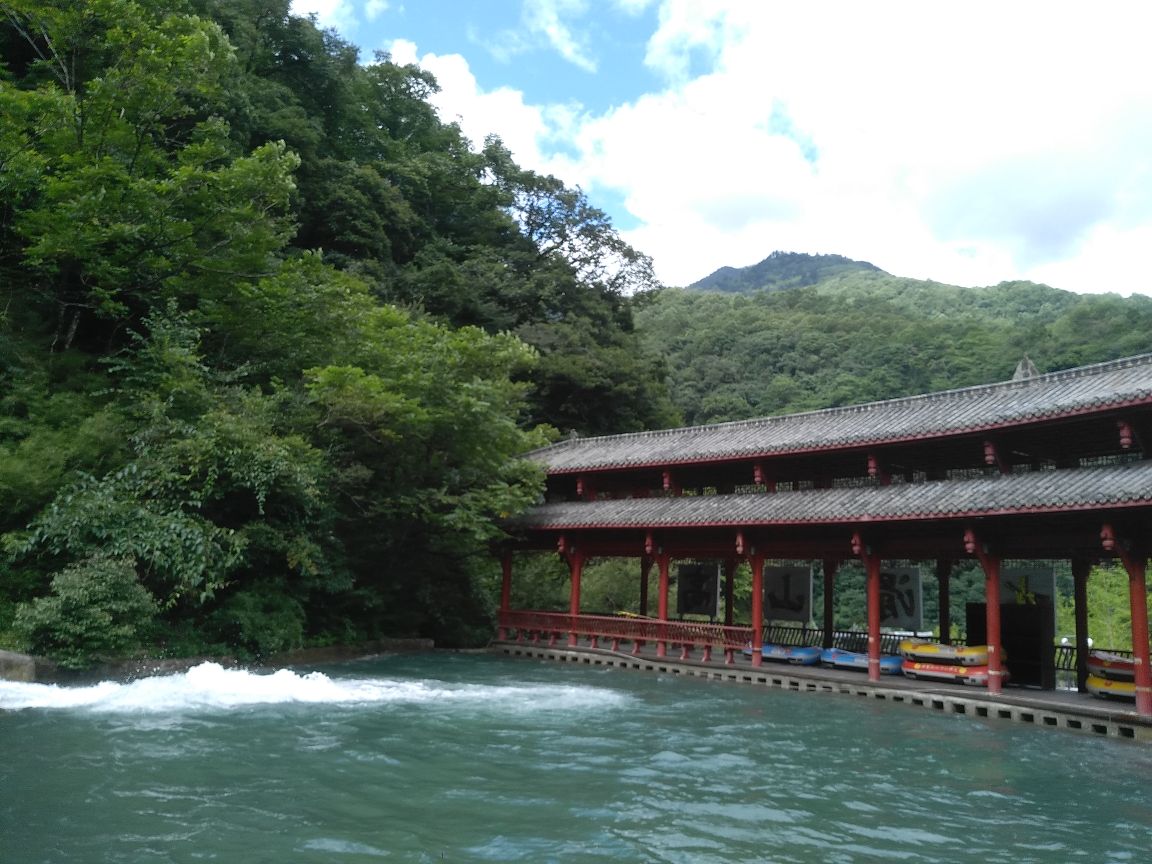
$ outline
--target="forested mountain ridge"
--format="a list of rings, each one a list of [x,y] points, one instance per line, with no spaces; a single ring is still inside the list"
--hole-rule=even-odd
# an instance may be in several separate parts
[[[306,644],[413,634],[457,645],[488,638],[497,569],[487,544],[499,536],[498,518],[534,502],[542,479],[519,455],[556,433],[600,434],[676,424],[660,355],[647,353],[634,330],[630,292],[657,287],[649,260],[623,243],[606,217],[577,189],[518,167],[498,139],[471,143],[431,108],[432,76],[381,57],[365,64],[338,35],[290,13],[287,0],[0,0],[0,567],[0,647],[24,647],[75,664],[131,650],[260,654]]]
[[[672,397],[688,424],[703,424],[845,405],[1007,380],[1022,357],[1029,356],[1041,371],[1051,371],[1152,351],[1152,299],[1145,296],[1080,295],[1029,282],[1006,282],[992,287],[968,288],[893,276],[875,269],[857,268],[836,273],[811,286],[732,293],[667,288],[643,299],[636,321],[651,350],[665,352]]]
[[[757,291],[776,291],[816,285],[833,277],[854,272],[884,272],[872,264],[833,254],[812,254],[776,251],[759,263],[741,268],[723,267],[686,287],[690,289],[734,293],[749,293]]]

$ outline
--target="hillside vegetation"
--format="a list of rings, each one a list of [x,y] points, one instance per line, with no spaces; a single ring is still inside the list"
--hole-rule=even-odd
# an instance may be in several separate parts
[[[427,102],[437,83],[425,71],[380,57],[363,65],[352,45],[290,12],[287,0],[0,0],[0,536],[0,646],[28,648],[79,666],[104,653],[214,651],[252,656],[307,644],[413,634],[461,645],[489,637],[494,567],[488,550],[499,518],[536,500],[539,471],[516,457],[559,431],[598,434],[672,424],[680,419],[666,396],[662,360],[644,351],[633,329],[629,293],[654,287],[650,260],[628,247],[580,191],[518,167],[498,139],[470,143]]]
[[[992,287],[966,288],[899,277],[834,256],[799,256],[777,253],[730,283],[746,286],[736,293],[690,289],[664,289],[643,298],[636,320],[651,352],[662,351],[668,364],[671,395],[689,425],[810,410],[1007,380],[1026,355],[1044,372],[1152,351],[1152,298],[1142,296],[1080,295],[1029,282],[1006,282]],[[780,282],[798,280],[805,284],[779,291]],[[831,272],[821,269],[821,259],[833,259]],[[803,273],[811,273],[818,281],[808,285]],[[755,287],[762,278],[769,288]]]

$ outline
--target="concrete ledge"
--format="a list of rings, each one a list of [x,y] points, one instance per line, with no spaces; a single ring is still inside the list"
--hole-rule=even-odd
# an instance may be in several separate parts
[[[1007,691],[995,696],[961,684],[925,688],[917,687],[918,682],[898,678],[899,686],[862,680],[838,680],[822,669],[804,675],[804,667],[783,667],[784,672],[770,666],[709,665],[588,648],[550,647],[530,643],[495,642],[489,651],[506,656],[696,677],[723,682],[763,686],[797,692],[835,693],[873,699],[990,721],[1008,721],[1061,730],[1152,743],[1152,722],[1129,712],[1110,710],[1106,705],[1077,704],[1078,694],[1070,694],[1066,702],[1050,696],[1047,703],[1031,691],[1021,691],[1020,695]]]
[[[13,681],[28,682],[35,682],[54,677],[57,671],[56,665],[46,659],[4,650],[0,650],[0,679]]]

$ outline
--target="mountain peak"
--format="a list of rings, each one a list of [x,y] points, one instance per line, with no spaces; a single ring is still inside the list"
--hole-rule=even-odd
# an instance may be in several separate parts
[[[836,254],[813,254],[779,251],[775,251],[758,264],[742,268],[722,267],[687,287],[691,290],[712,291],[730,293],[746,293],[760,290],[777,291],[814,285],[829,278],[846,272],[867,271],[881,273],[885,272],[868,262],[858,261]]]

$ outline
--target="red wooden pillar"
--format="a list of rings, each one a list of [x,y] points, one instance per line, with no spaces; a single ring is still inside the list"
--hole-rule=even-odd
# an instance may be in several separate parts
[[[658,609],[657,617],[662,622],[668,622],[668,613],[671,555],[662,551],[656,555],[656,560],[659,570]],[[657,657],[665,657],[667,653],[667,643],[663,637],[665,632],[661,631],[661,638],[657,642]]]
[[[763,612],[763,574],[764,556],[753,551],[749,559],[752,570],[752,604],[751,608],[752,640],[752,666],[762,666],[763,628],[764,621]]]
[[[938,585],[938,621],[939,637],[941,644],[951,645],[950,581],[953,563],[950,559],[941,558],[936,560],[936,568],[935,572]]]
[[[1149,631],[1147,608],[1147,557],[1133,553],[1131,541],[1117,537],[1111,524],[1105,524],[1100,534],[1105,549],[1117,555],[1121,560],[1129,577],[1129,597],[1131,614],[1133,655],[1135,671],[1135,696],[1137,713],[1145,717],[1152,717],[1152,668],[1149,664],[1150,660]]]
[[[986,626],[986,634],[988,649],[988,675],[987,688],[990,693],[1002,693],[1003,677],[1001,641],[1000,558],[991,553],[988,546],[979,539],[973,530],[967,530],[964,536],[965,550],[977,557],[985,574]]]
[[[1072,558],[1071,567],[1074,583],[1074,609],[1077,691],[1086,693],[1087,669],[1087,662],[1089,650],[1087,587],[1091,566],[1090,560],[1082,557]]]
[[[880,630],[880,582],[881,560],[879,554],[866,544],[859,532],[852,535],[851,545],[853,553],[860,556],[866,571],[868,641],[868,676],[870,681],[878,682],[880,678],[881,635]]]
[[[1130,559],[1126,555],[1125,565],[1129,575],[1130,603],[1131,610],[1133,653],[1135,668],[1136,707],[1138,714],[1147,717],[1152,715],[1152,668],[1150,668],[1149,630],[1147,608],[1146,558]]]
[[[571,625],[573,629],[568,632],[568,647],[576,647],[578,643],[578,634],[576,630],[576,620],[580,613],[580,598],[582,571],[584,560],[583,552],[574,550],[568,557],[571,578],[570,597],[570,616],[572,620]]]
[[[570,615],[568,639],[568,647],[575,647],[578,643],[577,622],[580,606],[580,596],[582,569],[585,556],[584,549],[579,549],[569,541],[568,536],[562,534],[558,539],[557,548],[558,552],[568,563],[570,574]]]
[[[989,674],[987,688],[990,693],[1001,693],[1003,683],[1003,671],[1001,637],[1000,557],[989,555],[980,557],[985,573],[986,614],[986,625],[988,644],[988,658]]]
[[[507,640],[507,633],[506,618],[511,606],[512,557],[511,551],[506,551],[501,555],[502,576],[501,595],[499,615],[498,639],[502,641]]]
[[[823,634],[822,647],[826,649],[834,647],[834,586],[835,576],[840,562],[834,559],[824,559],[822,563],[823,567]]]
[[[880,681],[881,636],[880,627],[880,578],[881,562],[879,554],[871,553],[865,556],[865,562],[867,578],[868,659],[868,675],[870,681]]]

